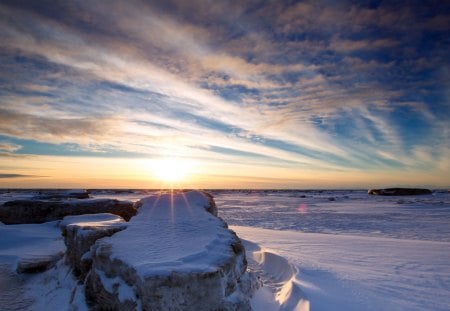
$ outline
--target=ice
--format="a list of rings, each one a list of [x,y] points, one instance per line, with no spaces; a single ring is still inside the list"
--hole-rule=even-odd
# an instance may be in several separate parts
[[[221,217],[230,225],[252,226],[269,229],[288,230],[316,233],[346,234],[411,239],[443,241],[450,241],[450,194],[446,192],[438,192],[428,196],[385,197],[377,196],[369,196],[366,191],[346,191],[323,191],[243,192],[223,191],[214,193],[214,198],[219,209]],[[330,196],[336,200],[330,201]]]

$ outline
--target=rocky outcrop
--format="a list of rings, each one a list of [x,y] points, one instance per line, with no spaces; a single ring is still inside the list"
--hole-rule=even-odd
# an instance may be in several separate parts
[[[394,196],[417,195],[427,195],[432,194],[432,191],[428,189],[412,188],[387,188],[385,189],[372,189],[368,190],[368,194],[371,195],[375,195]]]
[[[93,309],[102,310],[250,310],[249,294],[251,279],[246,272],[247,265],[244,248],[238,238],[217,215],[217,209],[211,196],[195,191],[185,193],[165,194],[140,200],[138,214],[130,220],[126,229],[106,238],[100,239],[91,247],[92,267],[86,279],[86,297]]]
[[[59,220],[69,215],[95,214],[98,213],[109,213],[118,215],[128,221],[137,211],[132,202],[124,201],[120,201],[113,199],[86,199],[78,201],[77,200],[59,201],[27,200],[17,200],[7,202],[0,206],[0,221],[6,224],[18,224],[41,223],[55,220]]]
[[[91,247],[98,239],[109,236],[126,228],[126,223],[124,219],[116,215],[104,213],[97,214],[74,216],[66,216],[60,225],[67,250],[65,256],[65,263],[71,266],[73,272],[80,280],[84,280],[87,274],[91,268],[92,260],[89,252]]]
[[[89,196],[89,191],[81,189],[74,189],[72,190],[40,190],[37,195],[33,197],[33,199],[42,200],[54,200],[75,199],[87,199],[91,196]]]

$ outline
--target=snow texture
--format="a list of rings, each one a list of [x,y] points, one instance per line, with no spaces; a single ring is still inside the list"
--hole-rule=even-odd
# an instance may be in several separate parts
[[[214,215],[217,211],[211,198],[203,192],[192,191],[157,195],[143,199],[137,215],[131,219],[126,229],[110,237],[99,240],[92,249],[93,267],[88,278],[87,288],[90,297],[100,308],[113,305],[122,308],[138,309],[138,301],[143,309],[160,310],[203,310],[220,308],[224,310],[249,309],[248,297],[240,294],[246,267],[244,249],[240,241],[234,233],[228,229],[226,223]]]
[[[395,310],[450,310],[450,194],[446,191],[435,191],[432,195],[396,197],[368,196],[366,191],[312,191],[213,191],[221,217],[243,238],[250,269],[259,274],[264,286],[255,293],[250,303],[254,310]],[[65,249],[56,221],[37,225],[0,225],[0,305],[2,310],[87,310],[83,285],[78,285],[69,268],[60,261],[46,272],[34,274],[16,274],[16,268],[20,258],[25,258],[27,254],[51,254]],[[90,192],[92,197],[136,201],[149,194],[157,197],[157,192],[124,190],[118,191],[103,190]],[[105,284],[110,281],[108,289],[119,293],[118,301],[130,300],[136,289],[120,278],[102,271]],[[18,199],[28,199],[37,194],[32,191],[0,192],[0,202]],[[146,236],[155,235],[154,240],[170,231],[160,227],[145,231]],[[174,219],[178,219],[178,209],[173,209]],[[143,308],[138,301],[137,309]]]
[[[289,281],[301,291],[280,297],[281,291],[277,287],[272,293],[278,302],[307,300],[313,310],[448,310],[450,305],[449,293],[450,287],[450,242],[441,242],[365,237],[358,236],[306,233],[291,231],[283,231],[232,226],[240,237],[253,241],[271,252],[288,259],[297,271],[294,278]],[[264,288],[270,287],[272,277],[289,275],[292,270],[290,266],[266,257],[262,269],[265,274],[269,276]],[[251,305],[258,305],[258,292]],[[286,286],[286,277],[281,277],[282,284]],[[255,308],[255,310],[270,310],[266,308]],[[295,308],[287,310],[304,310]]]

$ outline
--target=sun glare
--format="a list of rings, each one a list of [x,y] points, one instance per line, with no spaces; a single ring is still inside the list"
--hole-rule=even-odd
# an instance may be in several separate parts
[[[152,164],[151,169],[156,178],[164,182],[168,182],[172,183],[179,182],[183,182],[188,176],[192,172],[193,166],[194,166],[192,162],[184,159],[170,158],[165,159],[155,160]]]

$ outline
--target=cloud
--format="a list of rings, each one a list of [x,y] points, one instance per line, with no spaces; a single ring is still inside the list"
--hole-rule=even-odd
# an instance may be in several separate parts
[[[111,0],[108,4],[83,2],[70,5],[58,4],[58,16],[50,15],[47,7],[14,6],[0,5],[1,46],[0,63],[5,87],[0,90],[0,134],[54,144],[75,143],[85,149],[101,152],[108,150],[134,152],[153,157],[166,153],[225,161],[251,163],[250,153],[256,155],[253,160],[271,166],[272,162],[333,169],[351,169],[356,167],[399,166],[388,161],[396,157],[408,165],[431,162],[424,151],[411,154],[417,162],[405,160],[410,150],[427,150],[424,136],[434,136],[428,141],[440,146],[449,141],[444,130],[448,119],[442,111],[444,103],[433,109],[429,102],[445,79],[435,79],[435,69],[446,62],[445,57],[419,52],[425,48],[413,39],[431,29],[440,33],[446,29],[440,14],[420,16],[418,7],[393,8],[385,4],[375,7],[352,5],[330,5],[320,1],[289,5],[281,2],[232,4],[195,2],[195,10],[192,3],[135,1],[131,5]],[[416,143],[409,143],[406,132],[410,128],[398,118],[412,103],[423,115],[419,122],[432,125]],[[428,50],[445,50],[445,43],[429,41]],[[216,150],[226,150],[249,152],[222,154]],[[443,43],[444,49],[432,49]]]
[[[33,139],[41,141],[51,140],[57,142],[64,142],[68,140],[80,141],[89,137],[94,138],[106,135],[111,126],[108,124],[114,122],[111,120],[104,120],[90,117],[69,119],[52,118],[27,114],[4,109],[0,109],[0,133],[5,135],[28,139]],[[15,151],[13,150],[5,150],[8,151]]]
[[[330,45],[330,49],[340,52],[344,52],[346,53],[355,51],[366,50],[376,50],[390,48],[398,45],[399,43],[397,40],[391,39],[362,40],[333,39]]]
[[[42,176],[32,175],[18,174],[14,174],[0,173],[0,179],[20,178],[36,178],[49,177],[47,176]]]
[[[20,149],[21,149],[22,146],[16,144],[12,144],[7,142],[0,142],[0,151],[7,152],[14,152]]]

